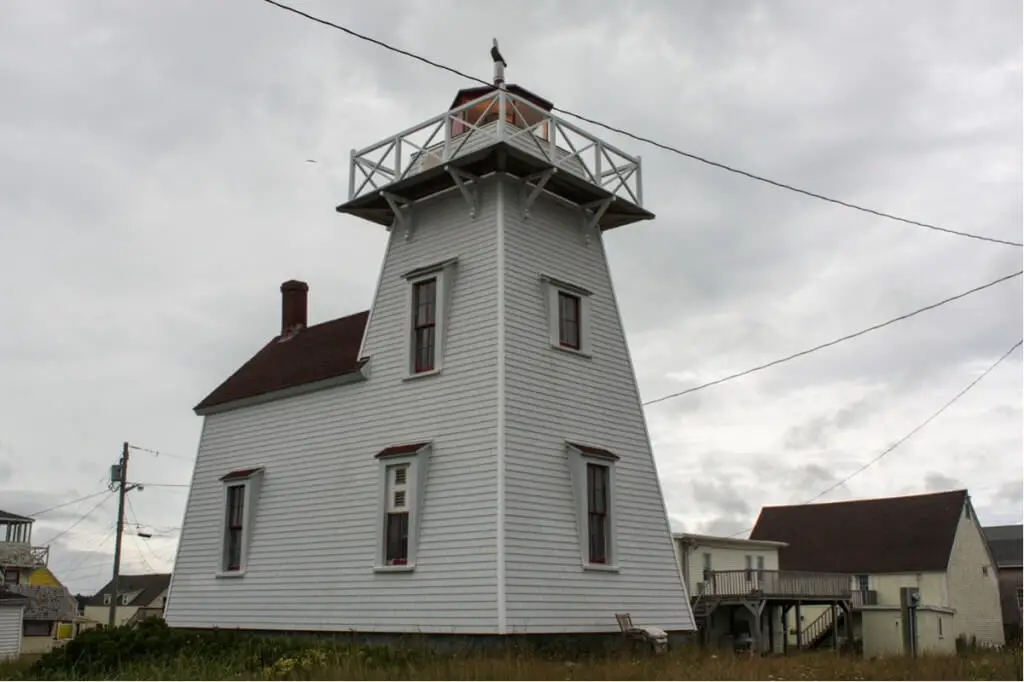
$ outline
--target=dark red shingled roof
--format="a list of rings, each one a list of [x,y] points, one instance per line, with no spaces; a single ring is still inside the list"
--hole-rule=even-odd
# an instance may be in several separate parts
[[[280,336],[274,338],[195,407],[196,411],[285,389],[342,376],[356,371],[360,367],[359,350],[370,311],[363,311],[352,315],[304,328],[282,341]]]
[[[610,451],[602,448],[570,442],[569,445],[586,454],[613,459],[619,459],[619,457]]]
[[[380,458],[392,456],[412,454],[417,452],[428,444],[426,441],[421,443],[416,443],[390,446],[379,452],[375,457]]]
[[[749,539],[787,542],[789,546],[779,549],[779,566],[781,570],[798,570],[863,574],[946,571],[957,526],[967,500],[966,489],[932,494],[791,506],[763,507]]]

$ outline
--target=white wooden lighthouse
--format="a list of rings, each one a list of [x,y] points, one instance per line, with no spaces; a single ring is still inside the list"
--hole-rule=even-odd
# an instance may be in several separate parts
[[[693,619],[677,560],[604,248],[603,232],[654,217],[642,204],[640,160],[551,114],[551,103],[515,85],[506,85],[499,54],[494,85],[460,91],[448,111],[352,154],[349,199],[336,210],[380,224],[390,235],[371,310],[308,327],[305,282],[283,283],[281,332],[195,408],[205,420],[165,615],[171,627],[500,635],[617,632],[616,613],[630,612],[634,624],[674,631],[693,630]]]

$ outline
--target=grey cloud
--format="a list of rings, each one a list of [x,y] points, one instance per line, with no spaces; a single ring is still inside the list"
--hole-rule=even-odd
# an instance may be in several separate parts
[[[936,472],[929,472],[924,479],[924,486],[926,491],[931,492],[937,492],[962,488],[962,484],[956,479]]]

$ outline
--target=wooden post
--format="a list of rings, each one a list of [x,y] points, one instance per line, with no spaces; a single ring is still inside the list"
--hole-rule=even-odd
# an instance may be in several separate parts
[[[801,613],[801,602],[797,599],[795,606],[795,621],[796,643],[798,651],[803,649],[803,639]]]
[[[776,607],[772,604],[769,604],[768,609],[768,626],[769,648],[772,654],[776,653],[775,648]]]
[[[832,645],[833,651],[838,651],[838,633],[839,629],[838,616],[838,611],[836,603],[834,602],[830,604],[830,608],[832,620]]]

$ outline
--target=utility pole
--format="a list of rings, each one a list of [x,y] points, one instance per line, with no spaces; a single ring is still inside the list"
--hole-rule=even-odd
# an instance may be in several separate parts
[[[127,489],[127,473],[129,457],[129,443],[124,441],[120,463],[113,466],[111,472],[111,484],[118,486],[119,499],[116,529],[111,601],[109,606],[108,627],[114,627],[115,623],[118,597],[121,547],[124,523],[124,508]]]

